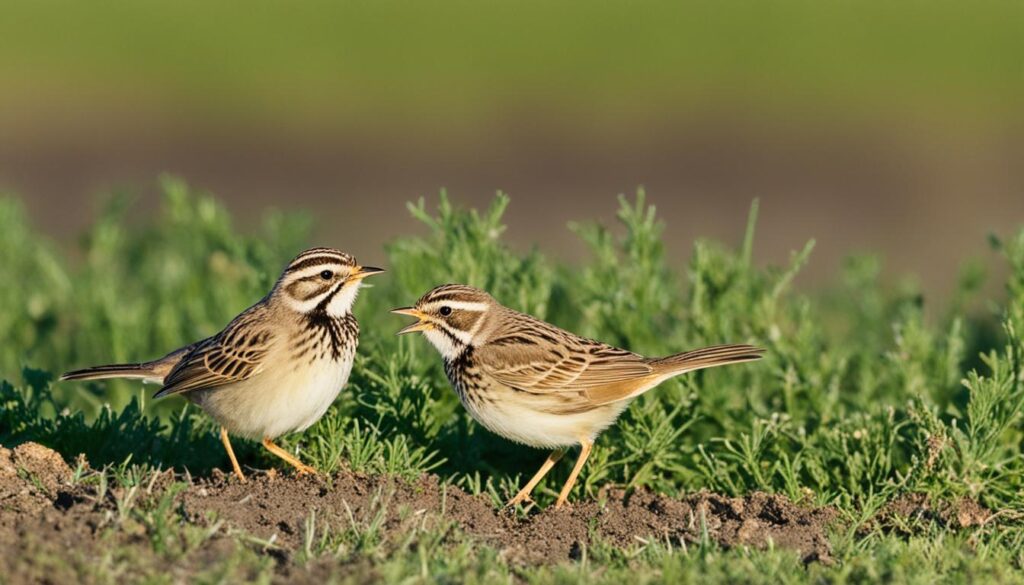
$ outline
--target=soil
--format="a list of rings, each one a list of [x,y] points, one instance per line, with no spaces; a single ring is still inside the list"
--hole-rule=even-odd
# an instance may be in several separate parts
[[[985,526],[994,518],[993,512],[971,499],[966,497],[951,501],[936,501],[924,494],[916,493],[901,495],[885,505],[871,522],[861,530],[870,529],[876,525],[888,531],[910,534],[918,532],[930,524],[937,524],[942,527],[955,529]]]
[[[729,498],[704,492],[678,499],[642,491],[628,494],[621,490],[607,490],[598,501],[584,501],[558,510],[550,508],[519,519],[496,508],[488,497],[469,495],[457,487],[442,485],[436,476],[428,475],[410,483],[393,478],[341,472],[328,480],[315,477],[256,477],[246,484],[217,478],[201,482],[183,494],[184,508],[196,522],[212,511],[228,523],[262,539],[271,539],[292,550],[302,543],[305,522],[313,511],[331,525],[370,519],[380,508],[390,510],[384,531],[404,531],[424,514],[437,521],[450,521],[463,532],[498,549],[514,564],[536,564],[555,563],[579,558],[595,536],[607,543],[624,548],[657,539],[675,546],[698,541],[704,523],[710,538],[724,546],[765,546],[770,542],[795,550],[806,560],[829,560],[829,544],[824,531],[835,514],[829,509],[804,509],[779,496],[757,493],[744,498]]]
[[[581,558],[587,549],[599,543],[629,549],[655,540],[674,547],[689,546],[705,537],[726,548],[775,546],[793,550],[806,562],[832,562],[827,531],[838,515],[835,509],[802,507],[782,496],[756,492],[740,499],[704,492],[675,498],[646,491],[603,490],[596,500],[584,500],[560,509],[532,510],[522,517],[497,509],[488,496],[469,494],[428,474],[412,482],[393,477],[344,472],[327,477],[256,474],[244,484],[223,473],[196,480],[167,471],[136,490],[135,498],[152,504],[168,498],[191,524],[217,533],[190,561],[200,566],[205,560],[224,556],[240,544],[229,535],[247,534],[257,554],[271,557],[279,578],[291,579],[296,568],[292,561],[302,548],[311,516],[319,527],[366,526],[381,516],[382,541],[405,534],[415,525],[441,527],[453,542],[461,534],[494,548],[515,567],[566,562]],[[175,573],[183,568],[152,553],[155,530],[143,522],[125,522],[113,537],[104,529],[118,513],[117,501],[127,495],[124,488],[114,486],[102,494],[96,485],[72,484],[73,471],[55,451],[28,442],[11,450],[0,448],[0,549],[16,553],[0,555],[0,574],[10,575],[11,582],[60,581],[60,569],[24,562],[26,558],[47,558],[38,552],[75,550],[74,562],[88,563],[91,555],[99,556],[113,544],[135,546],[149,566]],[[988,510],[967,500],[949,504],[930,503],[924,496],[912,495],[895,500],[874,519],[884,527],[905,526],[907,518],[939,521],[950,527],[978,526],[989,518]]]

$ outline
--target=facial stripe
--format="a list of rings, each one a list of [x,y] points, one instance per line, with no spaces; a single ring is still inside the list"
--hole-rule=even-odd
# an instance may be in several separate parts
[[[342,282],[348,275],[349,267],[333,263],[318,263],[317,265],[308,267],[304,271],[295,273],[287,273],[282,276],[280,286],[284,289],[285,294],[298,301],[306,301],[325,293],[340,280],[335,278],[328,280],[322,278],[321,274],[325,269],[340,276]]]
[[[319,302],[314,310],[316,312],[326,312],[327,307],[332,299],[344,286],[344,281],[335,284],[324,298]]]
[[[320,274],[325,270],[329,270],[335,273],[341,273],[346,277],[351,270],[351,267],[335,262],[319,262],[306,267],[301,271],[289,271],[286,276],[287,279],[296,281],[317,279],[321,279]]]
[[[448,331],[442,328],[434,328],[424,331],[424,335],[446,360],[454,359],[465,352],[470,346],[461,342]]]
[[[337,316],[351,313],[355,300],[362,285],[360,281],[344,283],[329,299],[324,307],[328,315]]]
[[[464,285],[452,284],[437,287],[423,295],[420,300],[421,303],[446,301],[487,302],[491,297],[484,291]]]
[[[333,265],[354,266],[355,262],[353,258],[349,256],[340,254],[316,254],[305,258],[299,257],[291,263],[286,270],[286,273],[295,273],[311,267],[322,265]]]
[[[327,283],[322,287],[318,288],[314,293],[301,297],[294,295],[291,291],[287,291],[286,298],[289,303],[294,310],[300,313],[308,314],[315,313],[322,313],[326,311],[331,301],[344,287],[345,282],[336,282],[332,283]]]
[[[460,345],[470,345],[472,340],[472,334],[466,331],[462,331],[451,326],[447,323],[443,321],[436,323],[451,337],[458,341]]]
[[[482,327],[485,321],[483,314],[477,318],[475,320],[468,334],[470,339],[475,338]]]
[[[328,291],[331,285],[329,282],[324,281],[322,286],[308,290],[304,294],[302,290],[304,282],[311,279],[301,279],[291,282],[286,288],[287,295],[299,301],[307,301],[320,296]]]
[[[447,306],[454,310],[470,311],[475,312],[483,312],[489,309],[489,304],[481,302],[447,300],[439,301],[431,301],[425,304],[423,308],[429,310],[436,310],[443,306]]]

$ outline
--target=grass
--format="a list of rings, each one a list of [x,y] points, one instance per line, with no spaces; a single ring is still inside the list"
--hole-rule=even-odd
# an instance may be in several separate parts
[[[591,249],[590,259],[578,267],[555,263],[538,250],[519,253],[503,244],[501,216],[510,199],[499,195],[489,210],[457,210],[443,195],[435,207],[420,201],[408,209],[429,228],[426,236],[401,239],[387,247],[389,271],[356,302],[363,333],[357,363],[348,387],[318,425],[283,442],[317,467],[415,476],[429,471],[474,493],[488,493],[499,503],[544,456],[491,435],[468,418],[449,387],[435,351],[420,339],[392,335],[403,323],[386,309],[408,304],[437,283],[462,282],[486,288],[505,303],[584,334],[651,355],[720,342],[753,342],[769,349],[763,363],[707,371],[669,382],[639,398],[599,441],[577,489],[577,497],[592,496],[608,482],[676,494],[705,488],[733,495],[765,490],[816,505],[833,505],[853,527],[898,494],[918,492],[940,499],[970,497],[1003,514],[1004,522],[960,533],[934,526],[911,536],[840,528],[832,535],[837,563],[804,568],[788,550],[720,550],[710,542],[682,549],[654,541],[631,551],[596,546],[572,566],[510,568],[496,552],[451,534],[451,527],[412,528],[404,540],[381,542],[374,529],[393,509],[336,527],[310,517],[303,559],[312,565],[342,558],[355,580],[422,578],[474,582],[518,580],[534,583],[613,582],[710,582],[1021,581],[1024,495],[1022,407],[1024,403],[1024,231],[989,242],[1010,268],[1003,299],[978,299],[980,277],[967,271],[950,307],[928,308],[922,291],[882,285],[877,259],[851,257],[830,289],[809,296],[793,286],[800,269],[812,259],[812,240],[783,266],[760,268],[756,260],[756,202],[734,245],[698,239],[687,266],[668,266],[659,236],[664,227],[641,194],[620,199],[617,227],[582,223],[570,226]],[[77,261],[29,227],[18,199],[0,199],[0,278],[22,286],[0,288],[0,406],[0,444],[40,441],[72,460],[81,451],[98,470],[81,479],[118,487],[124,510],[110,525],[139,522],[152,537],[153,557],[168,562],[201,546],[204,538],[167,502],[129,499],[157,470],[170,468],[202,475],[228,466],[210,420],[178,399],[150,402],[151,389],[129,383],[53,384],[56,372],[86,364],[154,357],[188,341],[210,334],[265,293],[286,261],[308,243],[309,217],[271,213],[255,233],[239,233],[216,200],[167,177],[160,214],[134,227],[122,220],[131,202],[115,197],[101,219],[82,237]],[[236,550],[208,563],[209,581],[270,577],[274,567],[240,534]],[[543,482],[535,495],[549,505],[570,470],[562,464]],[[254,465],[276,466],[254,443],[235,442],[240,458]],[[93,570],[112,577],[135,559],[115,559]],[[163,563],[141,564],[157,579]]]

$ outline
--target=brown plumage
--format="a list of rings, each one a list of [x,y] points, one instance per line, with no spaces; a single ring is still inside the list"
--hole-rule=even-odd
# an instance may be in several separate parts
[[[359,329],[351,310],[363,278],[383,270],[359,266],[351,255],[329,248],[316,248],[303,252],[287,266],[269,294],[230,322],[220,333],[177,350],[157,360],[142,363],[99,366],[65,373],[61,380],[96,380],[114,378],[135,378],[163,385],[154,396],[182,395],[197,404],[221,424],[221,438],[238,478],[246,480],[230,445],[229,433],[260,440],[266,448],[303,472],[315,471],[272,442],[282,434],[306,429],[322,416],[348,379],[355,353]]]
[[[650,358],[569,332],[531,316],[502,306],[484,291],[463,285],[445,285],[428,292],[412,307],[393,311],[420,319],[398,333],[422,332],[441,353],[447,375],[469,413],[489,430],[514,441],[554,451],[534,478],[509,502],[509,506],[528,500],[531,491],[569,446],[581,444],[581,455],[555,506],[564,504],[597,436],[615,421],[632,399],[669,378],[694,370],[761,359],[764,350],[748,345],[725,345],[709,347],[660,358]]]

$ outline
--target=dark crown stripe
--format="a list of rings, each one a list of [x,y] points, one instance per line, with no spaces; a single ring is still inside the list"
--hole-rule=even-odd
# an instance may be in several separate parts
[[[424,300],[428,302],[456,301],[479,302],[484,300],[485,293],[477,289],[463,285],[458,285],[450,284],[437,287],[426,294]]]
[[[347,254],[337,249],[328,247],[313,247],[305,250],[298,255],[296,259],[316,254],[329,254],[342,255],[347,256]]]
[[[450,301],[475,302],[479,300],[477,297],[472,297],[466,294],[449,293],[432,297],[427,301],[434,303]]]
[[[289,265],[287,272],[294,272],[303,270],[311,267],[329,264],[338,264],[349,265],[354,264],[353,259],[348,256],[337,254],[330,255],[325,253],[298,259]]]

